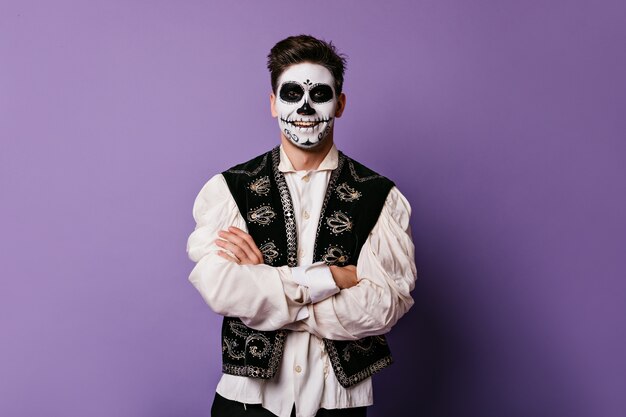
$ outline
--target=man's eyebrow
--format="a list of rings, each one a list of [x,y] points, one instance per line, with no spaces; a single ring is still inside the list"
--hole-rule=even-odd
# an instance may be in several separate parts
[[[295,81],[285,81],[283,82],[278,86],[281,87],[286,84],[296,84],[302,86],[302,83]]]
[[[328,83],[319,82],[314,84],[313,84],[309,87],[313,88],[320,85],[324,85],[326,86],[333,87],[333,85]]]

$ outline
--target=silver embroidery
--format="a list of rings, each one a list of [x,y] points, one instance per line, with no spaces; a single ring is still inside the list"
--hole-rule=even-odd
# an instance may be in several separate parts
[[[229,321],[228,324],[230,328],[231,332],[240,337],[244,337],[244,338],[248,336],[250,332],[250,328],[246,327],[242,322],[238,321]]]
[[[246,345],[247,349],[253,357],[261,358],[265,357],[269,353],[271,345],[271,341],[265,336],[261,333],[254,333],[246,338]],[[253,342],[259,342],[256,344],[252,345]]]
[[[340,200],[348,202],[352,202],[358,200],[362,194],[358,191],[353,188],[349,187],[345,182],[336,187],[336,191]]]
[[[291,267],[297,266],[297,235],[293,205],[287,184],[283,173],[278,168],[280,158],[279,147],[275,147],[272,151],[272,162],[275,182],[276,182],[281,200],[284,215],[286,236],[287,240],[287,265]]]
[[[268,194],[270,190],[270,180],[268,176],[263,176],[250,183],[248,187],[251,191],[255,192],[258,195],[264,196]]]
[[[282,355],[286,335],[286,331],[281,330],[276,333],[273,346],[271,342],[264,334],[257,332],[250,333],[251,329],[247,328],[241,321],[229,321],[228,324],[232,332],[237,336],[244,337],[246,346],[243,351],[239,352],[236,349],[240,347],[237,342],[228,338],[224,340],[223,350],[230,356],[236,359],[241,359],[245,358],[246,350],[252,355],[259,358],[266,357],[271,354],[269,361],[268,368],[263,368],[251,365],[238,365],[226,363],[222,363],[222,371],[229,374],[241,376],[247,376],[257,378],[272,378],[278,369]],[[260,342],[261,346],[256,344],[250,345],[255,342]]]
[[[365,379],[375,373],[389,366],[392,362],[392,357],[388,355],[370,365],[353,375],[348,375],[341,364],[341,359],[334,340],[323,339],[327,351],[335,374],[338,380],[343,387],[349,387]],[[322,207],[316,235],[314,253],[317,253],[317,244],[320,231],[325,218],[324,214],[331,195],[331,190],[335,190],[335,184],[347,159],[343,153],[339,152],[339,157],[338,166],[331,175],[328,186],[326,195]],[[361,182],[371,178],[362,179],[357,176],[352,165],[351,170],[352,175],[357,181]]]
[[[269,205],[264,205],[254,209],[250,210],[247,217],[250,222],[257,223],[263,225],[267,225],[275,218],[276,214]]]
[[[333,234],[339,234],[343,232],[352,230],[353,224],[350,218],[344,213],[340,211],[335,211],[332,215],[327,218],[327,225],[330,229]]]
[[[267,153],[263,158],[260,165],[255,169],[252,171],[241,170],[237,170],[231,169],[227,171],[228,173],[239,174],[244,174],[252,177],[257,175],[266,165],[267,161]]]
[[[324,220],[326,208],[330,199],[332,193],[331,191],[335,188],[335,184],[341,172],[346,159],[342,152],[339,152],[337,168],[333,171],[329,180],[326,193],[320,213],[320,216],[316,233],[315,241],[314,246],[314,254],[317,254],[317,247],[319,238],[319,234],[323,224]]]
[[[237,342],[227,337],[223,337],[223,343],[222,350],[228,354],[231,357],[235,359],[242,359],[246,356],[244,351],[237,351],[238,346],[239,347]]]
[[[383,176],[376,174],[366,177],[359,177],[356,171],[352,161],[350,161],[348,165],[352,176],[357,182],[364,182],[373,179],[380,178]]]
[[[379,360],[353,375],[348,376],[341,363],[337,349],[333,340],[323,339],[334,370],[340,384],[344,387],[349,387],[361,381],[387,367],[392,364],[393,360],[391,354]]]
[[[260,246],[259,249],[262,252],[264,260],[266,264],[272,265],[274,261],[279,255],[277,247],[275,243],[271,241],[268,241]]]
[[[330,246],[327,250],[322,259],[327,265],[343,264],[347,262],[349,257],[344,252],[341,247],[334,246]]]
[[[371,354],[375,342],[385,345],[387,344],[384,337],[378,336],[373,336],[350,342],[343,350],[343,356],[344,360],[349,361],[351,356],[351,350],[358,351],[363,355]]]
[[[245,358],[245,346],[240,346],[237,341],[228,337],[223,337],[223,344],[222,349],[229,357],[236,359],[241,359]],[[228,324],[231,332],[235,335],[241,338],[247,338],[250,333],[250,329],[247,328],[244,324],[239,321],[229,321]]]

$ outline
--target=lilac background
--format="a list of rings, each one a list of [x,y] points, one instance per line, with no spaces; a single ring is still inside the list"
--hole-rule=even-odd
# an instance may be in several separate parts
[[[266,54],[275,42],[290,34],[309,33],[335,42],[350,57],[346,78],[347,110],[336,126],[337,145],[348,154],[393,179],[413,204],[412,218],[419,278],[414,295],[417,304],[389,336],[397,363],[376,378],[376,403],[369,416],[386,416],[403,410],[414,416],[624,416],[626,412],[625,210],[626,8],[623,1],[324,1],[311,3],[175,1],[1,1],[0,6],[0,338],[0,416],[180,417],[207,416],[219,373],[219,316],[212,313],[186,278],[193,265],[186,257],[185,243],[194,226],[190,208],[203,183],[215,173],[275,146],[279,133],[268,109],[269,77],[264,66]]]

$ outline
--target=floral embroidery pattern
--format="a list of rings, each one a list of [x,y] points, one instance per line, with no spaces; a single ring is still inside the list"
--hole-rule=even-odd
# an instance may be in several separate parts
[[[254,331],[246,326],[239,320],[229,320],[226,317],[224,324],[227,324],[232,336],[223,338],[222,351],[229,357],[236,360],[244,359],[251,356],[257,358],[269,358],[268,368],[256,366],[250,364],[242,365],[238,365],[224,361],[222,365],[222,371],[229,374],[257,378],[270,378],[274,376],[278,368],[282,356],[282,352],[286,335],[286,331],[278,331],[272,342],[263,332]]]
[[[352,375],[348,375],[345,369],[343,368],[336,345],[337,342],[329,339],[324,339],[324,342],[336,375],[338,380],[342,386],[347,387],[351,386],[361,381],[387,367],[393,362],[391,355],[389,354],[376,361],[364,369]],[[381,336],[383,340],[385,338]]]
[[[325,254],[323,255],[322,260],[328,265],[343,264],[347,262],[349,257],[344,252],[341,247],[335,246],[330,246],[327,250]]]
[[[340,211],[335,211],[332,215],[327,218],[327,225],[330,229],[332,233],[336,235],[344,232],[352,230],[353,224],[349,216],[344,213]]]
[[[264,205],[255,209],[251,209],[248,214],[248,220],[253,223],[257,223],[261,225],[267,225],[276,217],[276,213],[273,210],[269,205]]]
[[[386,345],[387,343],[384,337],[378,336],[374,336],[350,342],[343,350],[343,355],[344,360],[349,361],[351,356],[351,351],[357,351],[362,354],[369,354],[371,353],[375,343]]]
[[[268,176],[263,176],[250,183],[248,187],[249,189],[258,195],[265,196],[269,193],[270,189],[270,181]]]
[[[272,265],[274,261],[279,255],[277,247],[275,243],[271,241],[268,241],[260,246],[259,249],[262,252],[264,260],[266,264]]]
[[[348,202],[352,202],[358,200],[362,194],[358,191],[353,188],[349,187],[345,182],[336,187],[336,191],[340,200]]]

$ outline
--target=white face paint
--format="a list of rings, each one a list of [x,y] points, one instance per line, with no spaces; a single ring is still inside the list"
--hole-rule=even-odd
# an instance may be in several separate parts
[[[334,85],[334,78],[329,70],[322,65],[309,63],[301,63],[290,66],[279,76],[275,109],[278,114],[278,121],[280,129],[284,136],[297,146],[303,148],[312,148],[319,145],[328,134],[332,127],[338,103]]]

